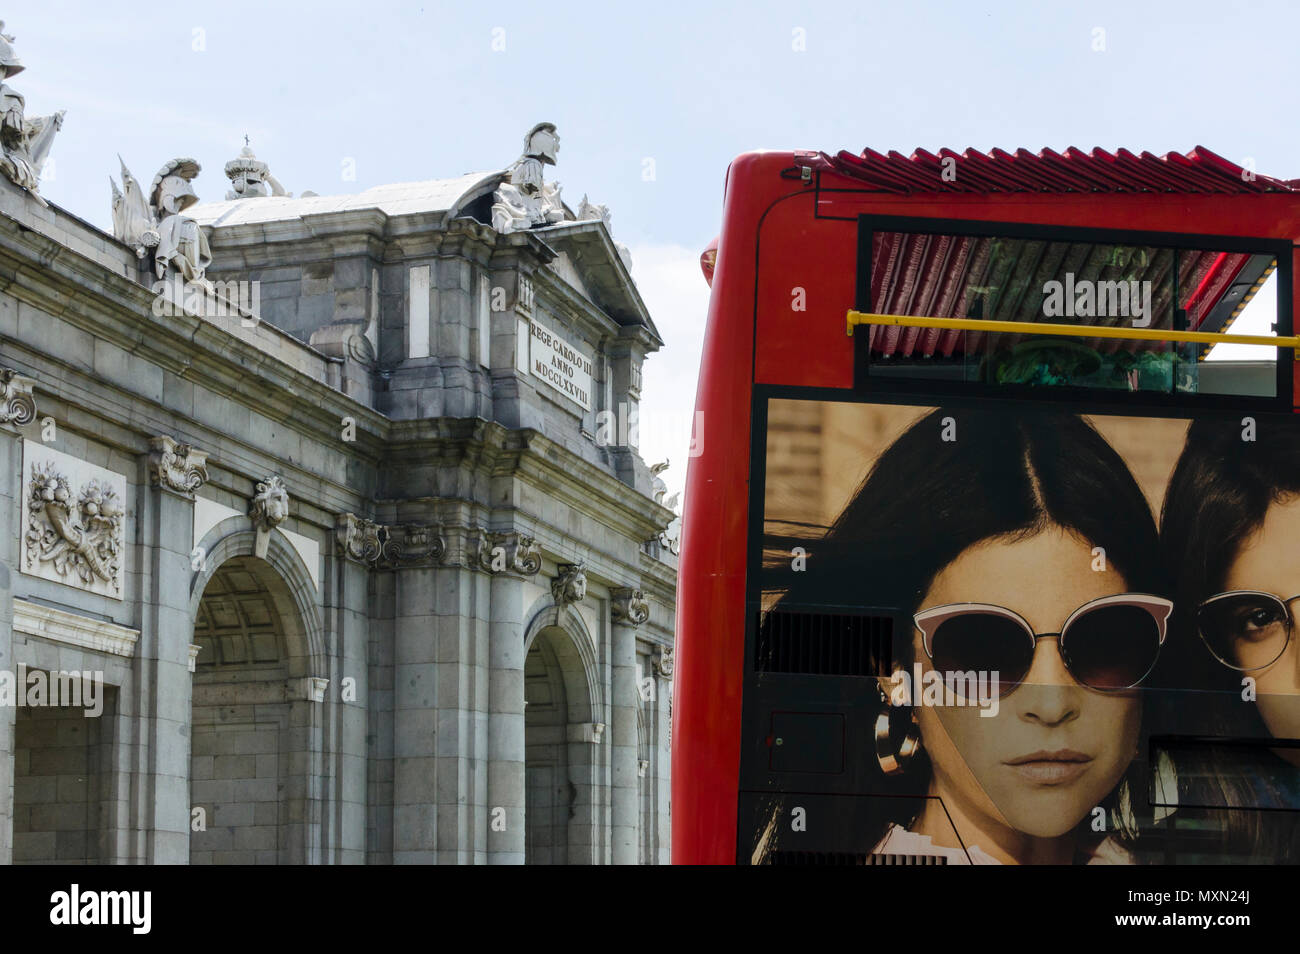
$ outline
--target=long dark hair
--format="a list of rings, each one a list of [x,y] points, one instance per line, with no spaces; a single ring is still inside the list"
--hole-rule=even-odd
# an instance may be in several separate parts
[[[937,409],[916,422],[884,452],[825,537],[808,543],[807,570],[796,575],[777,605],[887,607],[909,620],[936,575],[972,545],[996,537],[1030,537],[1054,525],[1072,532],[1105,551],[1105,559],[1123,575],[1131,591],[1166,593],[1157,531],[1151,509],[1122,458],[1088,422],[1073,414],[1009,407],[1005,410]],[[872,763],[869,792],[899,797],[870,799],[880,807],[868,825],[869,851],[893,822],[908,827],[922,807],[932,771],[922,755],[900,776],[887,776]],[[1131,810],[1138,812],[1148,804],[1145,760],[1135,759],[1127,774]],[[892,660],[879,660],[881,673],[912,666],[910,630],[895,636]],[[1085,818],[1077,829],[1080,847],[1100,841]],[[1116,811],[1120,785],[1104,805],[1109,817],[1124,817]],[[1121,834],[1136,838],[1136,829]]]
[[[1266,739],[1271,736],[1255,705],[1242,702],[1242,672],[1228,668],[1213,657],[1198,635],[1194,609],[1202,601],[1225,588],[1227,576],[1246,538],[1261,526],[1271,504],[1300,491],[1300,422],[1295,417],[1269,417],[1248,421],[1237,419],[1201,419],[1190,425],[1183,450],[1172,476],[1162,510],[1161,534],[1168,564],[1176,573],[1176,610],[1171,622],[1171,635],[1155,679],[1174,689],[1202,690],[1197,706],[1180,706],[1172,723],[1188,734],[1230,739]],[[1223,810],[1202,812],[1211,830],[1218,832],[1218,848],[1233,856],[1263,857],[1291,861],[1300,860],[1300,826],[1294,813],[1250,810],[1264,807],[1287,808],[1282,794],[1259,769],[1260,761],[1281,760],[1271,753],[1254,747],[1235,756],[1226,745],[1176,749],[1180,800],[1193,805],[1223,805]]]

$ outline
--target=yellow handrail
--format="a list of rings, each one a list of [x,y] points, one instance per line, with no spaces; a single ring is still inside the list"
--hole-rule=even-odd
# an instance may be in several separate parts
[[[1239,334],[1112,326],[1077,325],[1018,321],[877,314],[848,310],[846,335],[852,337],[855,326],[865,324],[884,325],[998,333],[1012,332],[1025,334],[1205,343],[1210,344],[1243,344],[1300,349],[1300,336],[1260,336]]]

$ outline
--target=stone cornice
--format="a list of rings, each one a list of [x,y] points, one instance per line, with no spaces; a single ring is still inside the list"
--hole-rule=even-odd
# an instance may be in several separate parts
[[[42,638],[54,642],[79,648],[128,658],[133,657],[140,631],[21,599],[14,598],[12,631]]]
[[[649,499],[602,468],[578,457],[533,429],[510,430],[497,423],[479,419],[440,419],[393,421],[388,452],[380,469],[398,463],[436,468],[472,466],[485,468],[494,476],[516,476],[560,498],[566,505],[596,518],[612,530],[640,541],[654,536],[673,519],[674,513]]]
[[[125,274],[119,274],[0,213],[0,289],[34,307],[178,375],[225,395],[245,395],[248,405],[263,411],[278,406],[299,425],[314,417],[317,428],[333,435],[342,416],[353,416],[359,431],[382,431],[388,418],[325,383],[329,367],[337,363],[265,321],[248,330],[233,319],[234,330],[222,328],[212,320],[183,313],[154,315],[154,291]],[[259,337],[294,359],[291,364],[257,344]],[[259,386],[255,395],[247,391],[249,373],[257,374]],[[115,386],[96,377],[97,387]]]

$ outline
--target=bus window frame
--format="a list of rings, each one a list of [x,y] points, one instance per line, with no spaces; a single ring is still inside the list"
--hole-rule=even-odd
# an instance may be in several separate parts
[[[1105,229],[986,220],[884,215],[866,212],[858,216],[854,310],[871,313],[874,309],[870,298],[873,236],[876,231],[1028,240],[1088,242],[1272,255],[1276,259],[1277,300],[1275,334],[1281,338],[1294,334],[1293,245],[1291,240],[1195,233]],[[1138,392],[1072,386],[1038,387],[1022,385],[993,385],[975,381],[950,381],[892,376],[886,379],[870,374],[869,334],[854,332],[854,340],[853,392],[861,394],[930,394],[947,398],[973,396],[1068,404],[1090,403],[1129,406],[1160,406],[1199,410],[1226,410],[1289,412],[1294,410],[1295,355],[1280,347],[1276,363],[1274,396]]]

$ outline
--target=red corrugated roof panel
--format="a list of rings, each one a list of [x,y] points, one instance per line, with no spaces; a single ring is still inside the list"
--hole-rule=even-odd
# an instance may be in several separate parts
[[[1144,192],[1233,194],[1300,191],[1300,180],[1281,180],[1249,171],[1198,145],[1187,154],[1171,152],[1160,157],[1145,151],[1138,155],[1122,147],[1113,154],[1097,147],[1088,152],[1069,146],[1062,155],[1046,148],[1036,154],[1020,148],[1013,154],[996,148],[985,154],[971,148],[960,153],[944,148],[937,155],[918,148],[909,157],[892,150],[886,155],[867,148],[858,156],[846,151],[826,157],[840,173],[872,184],[885,191],[904,194],[916,192],[998,193],[1005,192],[1070,193]]]

